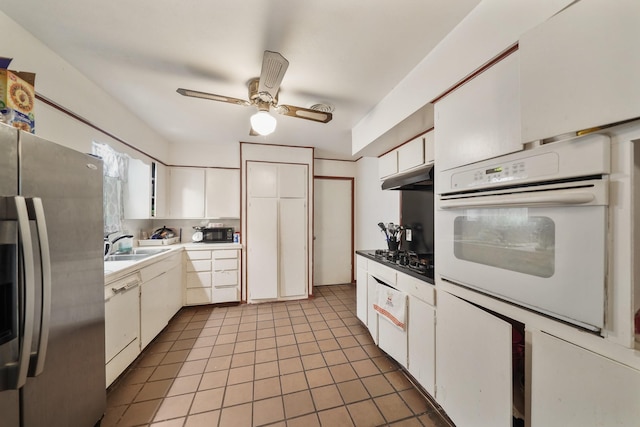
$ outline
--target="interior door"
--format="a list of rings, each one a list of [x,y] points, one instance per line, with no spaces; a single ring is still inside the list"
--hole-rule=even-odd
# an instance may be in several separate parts
[[[353,279],[353,179],[315,178],[314,183],[314,266],[314,286],[351,283]]]
[[[457,426],[477,426],[512,427],[512,333],[510,324],[487,312],[446,292],[438,292],[437,298],[438,304],[436,330],[436,399]]]
[[[248,202],[247,211],[247,232],[246,236],[247,254],[247,276],[249,299],[255,299],[278,298],[278,292],[278,198],[271,198],[251,197]]]
[[[307,254],[307,210],[306,199],[299,198],[291,199],[280,198],[279,203],[279,233],[280,297],[302,296],[307,294],[307,267],[308,263]]]

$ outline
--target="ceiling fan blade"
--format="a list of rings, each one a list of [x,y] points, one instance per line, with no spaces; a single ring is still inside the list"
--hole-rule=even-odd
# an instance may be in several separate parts
[[[268,93],[272,99],[275,99],[281,83],[289,64],[288,60],[283,57],[280,53],[268,51],[265,51],[264,54],[260,78],[259,81],[258,93]]]
[[[252,105],[248,101],[236,98],[223,96],[209,93],[186,89],[178,88],[177,91],[180,94],[184,96],[199,98],[229,103],[246,106]]]
[[[332,120],[332,113],[288,105],[279,105],[275,107],[275,111],[280,114],[309,120],[323,123],[327,123]]]

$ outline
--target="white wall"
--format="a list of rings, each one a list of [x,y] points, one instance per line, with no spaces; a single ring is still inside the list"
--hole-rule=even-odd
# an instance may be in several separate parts
[[[220,144],[212,143],[206,144],[197,144],[193,143],[187,144],[175,143],[170,145],[169,150],[169,157],[166,164],[174,166],[224,167],[231,168],[240,168],[240,142]]]
[[[356,177],[356,162],[350,161],[331,160],[319,159],[314,159],[314,175],[317,176],[346,177]]]
[[[385,237],[377,225],[380,222],[386,223],[391,222],[398,224],[400,213],[400,191],[382,191],[378,173],[378,158],[364,157],[355,162],[357,167],[355,198],[356,209],[355,218],[355,250],[380,249],[386,248]]]
[[[99,87],[3,13],[0,11],[0,27],[2,31],[2,56],[15,58],[9,68],[21,71],[36,72],[36,92],[71,111],[110,133],[156,158],[163,161],[167,160],[169,143],[144,123],[123,105],[119,103]],[[104,134],[36,100],[35,109],[35,120],[36,134],[43,137],[82,152],[90,152],[92,139],[108,143],[120,151],[127,151],[123,146]],[[134,156],[140,158],[145,156]]]
[[[509,0],[483,0],[447,36],[377,105],[352,130],[352,154],[357,155],[378,155],[387,150],[381,147],[375,152],[371,152],[371,147],[364,153],[364,149],[378,138],[425,105],[515,43],[524,32],[538,25],[568,5],[573,0],[517,1]]]

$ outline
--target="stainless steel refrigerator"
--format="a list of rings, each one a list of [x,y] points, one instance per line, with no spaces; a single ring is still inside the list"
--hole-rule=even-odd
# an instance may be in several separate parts
[[[104,296],[102,180],[102,161],[0,123],[0,424],[4,427],[19,427],[94,426],[100,422],[106,407],[104,339]]]

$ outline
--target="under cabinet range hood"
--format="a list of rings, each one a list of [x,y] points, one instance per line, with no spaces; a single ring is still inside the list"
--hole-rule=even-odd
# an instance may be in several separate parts
[[[386,179],[382,183],[382,190],[422,191],[432,189],[433,187],[433,168],[434,164],[430,163],[407,172],[392,176]]]

